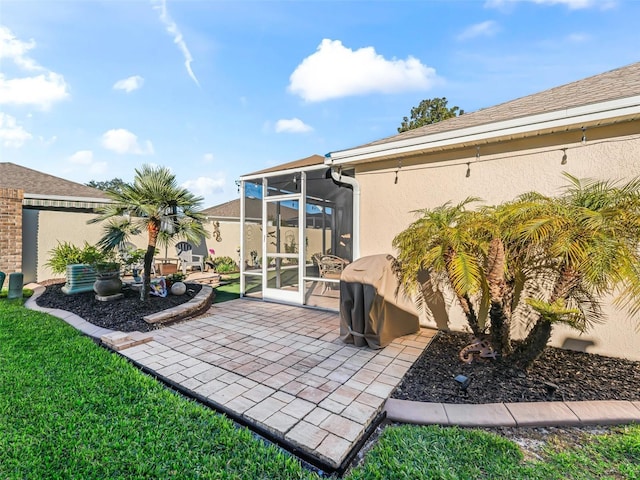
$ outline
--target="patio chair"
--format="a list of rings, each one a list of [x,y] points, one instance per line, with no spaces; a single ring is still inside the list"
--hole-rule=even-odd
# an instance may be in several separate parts
[[[318,264],[320,277],[324,279],[339,280],[345,267],[349,262],[348,260],[332,255],[323,255],[320,259]],[[325,293],[329,289],[333,287],[332,282],[323,282],[323,288],[322,293]]]
[[[176,252],[183,274],[186,275],[188,267],[199,267],[202,272],[204,272],[204,256],[202,255],[193,254],[193,247],[190,243],[182,241],[176,244]]]

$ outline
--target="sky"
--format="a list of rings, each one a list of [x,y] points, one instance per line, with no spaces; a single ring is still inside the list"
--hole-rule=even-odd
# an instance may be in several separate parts
[[[119,178],[132,182],[136,167],[146,164],[169,166],[179,183],[204,198],[202,208],[238,198],[236,180],[242,175],[316,154],[323,155],[393,135],[412,108],[425,98],[444,97],[467,113],[640,61],[640,0],[317,1],[93,0],[0,0],[0,159],[81,183]]]

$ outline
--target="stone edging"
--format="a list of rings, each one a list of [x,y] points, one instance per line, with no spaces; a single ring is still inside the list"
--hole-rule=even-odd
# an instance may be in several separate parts
[[[143,318],[148,324],[165,323],[171,321],[178,320],[189,316],[209,306],[213,300],[213,295],[214,291],[212,287],[207,285],[202,285],[200,292],[187,302],[160,312],[145,316]]]
[[[478,404],[454,404],[432,403],[393,399],[388,399],[384,407],[388,420],[404,423],[424,425],[435,424],[444,426],[485,427],[517,427],[607,425],[640,422],[640,401],[618,401],[614,400],[561,402],[533,402]]]

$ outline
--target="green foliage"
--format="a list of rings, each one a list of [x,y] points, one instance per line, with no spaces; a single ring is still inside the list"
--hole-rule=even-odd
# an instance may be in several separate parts
[[[186,278],[186,274],[185,274],[181,272],[175,272],[177,273],[170,274],[165,277],[167,281],[168,281],[172,284],[174,283],[181,282]]]
[[[225,273],[234,272],[238,271],[238,267],[235,261],[230,257],[224,256],[214,258],[212,262],[214,270],[218,273]]]
[[[489,312],[494,348],[503,355],[511,353],[510,327],[515,317],[529,327],[528,337],[513,352],[512,360],[517,366],[528,367],[546,346],[553,324],[561,322],[584,332],[594,323],[604,321],[599,299],[606,295],[619,294],[616,301],[633,315],[640,312],[640,179],[634,179],[621,185],[611,181],[580,180],[565,174],[569,183],[560,196],[548,197],[532,192],[497,206],[468,210],[467,205],[477,199],[468,199],[457,205],[445,204],[434,209],[420,210],[420,218],[395,237],[393,244],[398,250],[400,282],[408,289],[420,289],[418,278],[422,272],[428,272],[431,281],[441,289],[450,288],[454,292],[475,335],[487,329],[481,312]]]
[[[106,191],[110,190],[121,191],[125,183],[122,179],[118,178],[114,178],[106,181],[96,181],[92,180],[85,184],[88,186],[101,190]]]
[[[247,428],[241,428],[225,417],[170,390],[132,366],[123,358],[95,345],[91,340],[57,318],[25,308],[14,302],[0,302],[0,455],[0,478],[71,478],[94,479],[119,478],[172,478],[301,479],[318,477],[301,466],[300,462],[279,448],[259,440]]]
[[[58,245],[48,252],[50,257],[46,264],[55,273],[65,273],[67,265],[76,264],[90,264],[94,265],[104,261],[109,258],[109,255],[98,248],[85,242],[84,246],[81,248],[68,242],[58,243]]]
[[[404,116],[401,126],[397,129],[399,133],[421,127],[422,126],[435,123],[464,114],[464,110],[462,110],[457,106],[449,108],[447,105],[449,101],[444,97],[437,97],[435,98],[422,100],[418,106],[411,109],[411,118]]]
[[[178,185],[175,175],[168,168],[143,165],[140,169],[136,169],[133,183],[123,183],[119,189],[106,190],[112,202],[97,210],[99,215],[88,223],[104,222],[104,234],[99,243],[104,250],[113,250],[128,240],[130,236],[138,234],[143,231],[148,232],[148,246],[144,259],[144,286],[141,290],[141,300],[145,302],[149,298],[151,271],[151,266],[156,245],[167,245],[177,237],[196,243],[208,235],[203,226],[205,218],[198,210],[203,199],[194,195],[186,189]]]

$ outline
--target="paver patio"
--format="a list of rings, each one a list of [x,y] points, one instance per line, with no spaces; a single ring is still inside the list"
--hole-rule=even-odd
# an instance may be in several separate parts
[[[245,299],[239,299],[214,305],[204,316],[152,332],[153,341],[124,350],[120,353],[188,390],[206,398],[224,411],[230,411],[248,423],[267,430],[276,438],[292,444],[309,455],[334,468],[339,468],[382,409],[387,398],[433,337],[436,331],[422,328],[418,334],[401,337],[382,350],[374,350],[346,344],[339,339],[339,317],[337,313]]]

